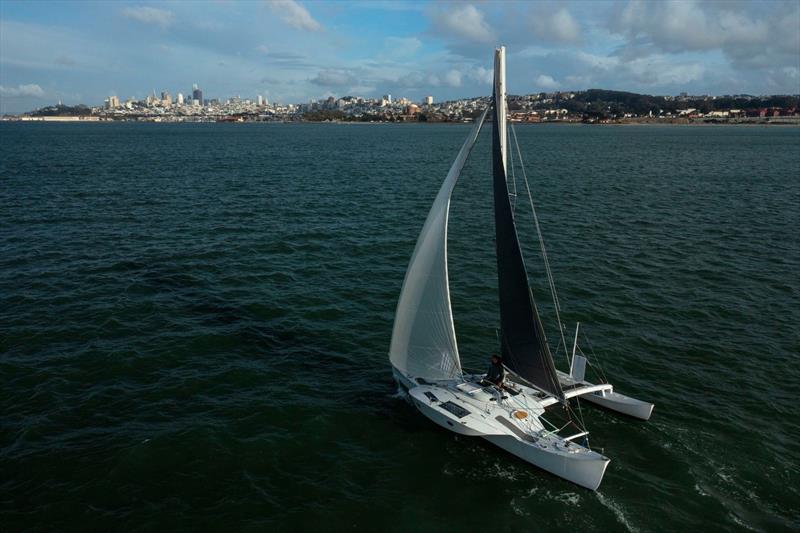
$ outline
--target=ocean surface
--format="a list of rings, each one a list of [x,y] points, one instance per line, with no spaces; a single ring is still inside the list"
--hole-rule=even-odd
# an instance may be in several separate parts
[[[407,403],[392,380],[387,354],[397,298],[415,241],[434,196],[469,129],[461,125],[191,124],[0,124],[0,530],[457,531],[787,531],[800,529],[800,410],[796,399],[800,376],[800,129],[787,127],[519,126],[517,131],[568,330],[579,320],[588,339],[580,345],[596,354],[617,390],[657,404],[646,424],[583,405],[592,445],[612,459],[601,488],[592,493],[537,469],[481,440],[456,436],[430,422]],[[496,344],[497,312],[488,127],[482,134],[453,197],[450,227],[450,273],[459,344],[465,367],[483,369]],[[516,214],[534,289],[554,351],[557,337],[528,204],[520,193]],[[562,348],[556,363],[566,366]]]

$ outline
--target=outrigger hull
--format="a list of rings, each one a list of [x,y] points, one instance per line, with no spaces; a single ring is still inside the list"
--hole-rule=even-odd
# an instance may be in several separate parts
[[[614,392],[604,391],[580,397],[587,401],[613,411],[645,421],[649,420],[653,410],[654,404],[646,402]]]
[[[642,420],[647,421],[650,417],[655,405],[614,391],[613,385],[607,383],[602,390],[595,390],[598,386],[583,380],[578,381],[568,374],[562,372],[558,372],[560,384],[565,390],[574,389],[577,393],[583,390],[592,391],[580,394],[575,396],[610,410]]]

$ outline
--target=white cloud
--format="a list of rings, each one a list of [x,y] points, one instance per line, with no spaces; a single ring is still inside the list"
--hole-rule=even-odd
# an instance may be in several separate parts
[[[316,77],[310,79],[311,83],[322,86],[335,87],[349,86],[357,84],[357,79],[350,71],[339,69],[327,69],[319,72]]]
[[[744,6],[733,3],[701,4],[693,0],[671,0],[659,2],[648,2],[641,0],[631,0],[614,19],[611,25],[612,31],[625,36],[632,42],[647,43],[660,50],[672,53],[720,49],[734,59],[752,55],[755,50],[782,47],[787,42],[797,41],[800,31],[797,27],[797,13],[773,14],[774,20],[768,20],[763,10],[748,12],[739,8]],[[784,21],[793,19],[794,23],[786,27]]]
[[[705,68],[701,63],[693,62],[676,63],[673,58],[663,55],[644,58],[639,58],[625,63],[625,70],[629,72],[633,78],[643,85],[658,86],[672,85],[677,86],[685,86],[691,82],[701,80],[705,72]]]
[[[377,87],[370,85],[355,85],[357,86],[350,87],[347,92],[351,95],[358,95],[373,94],[377,91]]]
[[[392,85],[402,88],[413,89],[419,89],[428,86],[437,86],[440,84],[438,78],[432,75],[428,77],[425,73],[418,71],[412,71],[396,79],[391,81]]]
[[[266,55],[270,54],[270,48],[263,44],[256,47],[256,51],[261,54]]]
[[[560,84],[552,77],[548,75],[542,74],[537,76],[535,80],[535,85],[540,88],[547,90],[552,90],[558,88]]]
[[[40,98],[44,96],[44,92],[38,84],[27,84],[23,85],[19,85],[16,87],[7,87],[0,85],[0,95],[8,97],[35,97]]]
[[[127,7],[121,11],[123,16],[130,19],[147,24],[158,26],[162,28],[168,27],[173,22],[173,15],[171,11],[145,6],[136,6],[134,7]]]
[[[488,85],[492,85],[494,77],[493,71],[484,67],[475,67],[467,74],[469,78],[478,83]]]
[[[573,78],[582,82],[584,86],[595,75],[606,83],[610,75],[619,80],[623,79],[636,82],[640,87],[673,86],[683,86],[692,82],[702,80],[706,72],[706,68],[702,63],[678,59],[673,54],[653,54],[624,60],[618,56],[606,56],[591,54],[587,52],[577,52],[575,56],[584,78]],[[566,81],[571,81],[569,76]]]
[[[445,74],[442,79],[444,85],[451,87],[460,87],[462,84],[462,74],[459,70],[452,69]]]
[[[485,19],[483,13],[470,4],[453,6],[448,3],[445,8],[440,9],[433,13],[432,20],[435,30],[449,36],[468,41],[485,43],[494,41],[495,34]]]
[[[282,19],[286,24],[297,29],[312,31],[322,31],[322,26],[310,14],[306,8],[294,0],[267,0],[268,7]]]
[[[483,67],[472,67],[462,66],[459,68],[451,69],[441,75],[433,72],[417,71],[412,71],[402,75],[395,79],[388,78],[384,80],[385,84],[398,88],[404,89],[421,90],[427,90],[433,87],[438,87],[459,88],[465,86],[465,82],[473,82],[485,85],[491,85],[493,77],[493,72]]]
[[[536,58],[545,56],[549,55],[552,51],[551,47],[546,47],[535,45],[526,46],[514,54],[519,57],[526,58]]]
[[[620,58],[616,56],[602,56],[580,51],[575,54],[576,58],[587,66],[602,70],[610,70],[619,67],[621,62]]]
[[[580,29],[578,24],[567,9],[563,7],[556,11],[543,8],[536,10],[533,14],[532,26],[537,36],[544,40],[565,43],[572,43],[580,41]]]

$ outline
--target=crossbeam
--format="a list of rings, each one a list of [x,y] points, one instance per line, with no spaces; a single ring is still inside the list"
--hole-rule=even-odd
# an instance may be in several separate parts
[[[609,384],[601,384],[597,385],[589,385],[572,389],[564,392],[564,395],[567,399],[600,391],[613,391],[613,385]],[[541,401],[541,404],[544,408],[559,402],[557,398],[550,397]]]

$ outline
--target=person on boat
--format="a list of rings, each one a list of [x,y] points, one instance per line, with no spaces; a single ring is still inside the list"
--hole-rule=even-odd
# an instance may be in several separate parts
[[[496,354],[492,354],[491,359],[491,364],[483,381],[487,383],[502,389],[505,372],[502,364],[502,360],[500,356]]]

